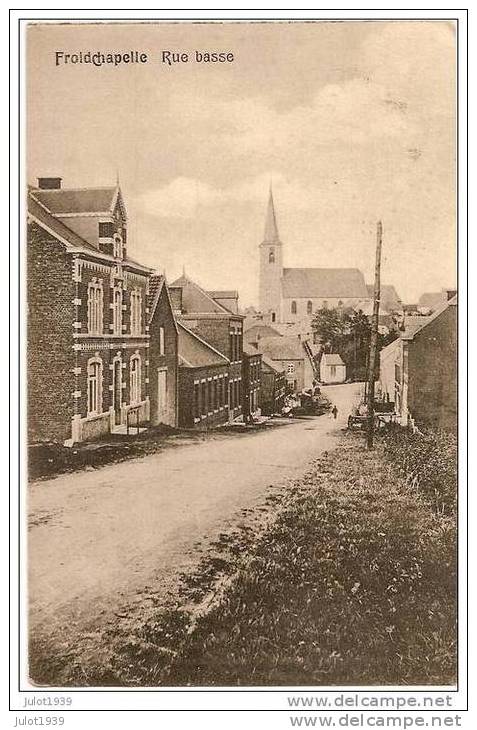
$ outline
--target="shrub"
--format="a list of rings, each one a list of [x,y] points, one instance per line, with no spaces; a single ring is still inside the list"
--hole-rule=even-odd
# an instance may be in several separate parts
[[[398,428],[388,431],[383,439],[383,444],[386,455],[406,481],[408,485],[415,489],[431,502],[437,515],[448,516],[455,514],[457,502],[457,440],[454,434],[442,431],[426,430],[428,431],[412,433],[403,429]]]

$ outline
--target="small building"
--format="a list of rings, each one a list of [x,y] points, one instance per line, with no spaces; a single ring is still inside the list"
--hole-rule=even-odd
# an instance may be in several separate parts
[[[242,409],[243,419],[246,423],[253,416],[258,415],[261,404],[261,366],[262,356],[261,352],[251,345],[245,343],[243,347],[242,372],[243,398]]]
[[[329,384],[335,384],[344,383],[346,380],[346,366],[339,354],[326,353],[322,355],[320,365],[320,379],[322,383]]]
[[[457,427],[457,297],[455,296],[429,317],[414,318],[421,321],[406,326],[400,337],[382,350],[380,354],[380,370],[379,387],[383,399],[394,403],[394,410],[402,426],[406,426],[413,421],[418,426],[427,426],[454,431]]]
[[[268,358],[267,356],[262,354],[261,373],[261,413],[264,415],[271,415],[276,413],[280,413],[284,405],[287,385],[284,369],[277,363]]]
[[[229,422],[229,363],[228,359],[182,323],[178,321],[179,373],[179,426],[183,428],[210,429]]]
[[[174,316],[170,297],[165,277],[161,275],[152,275],[149,280],[149,292],[147,300],[147,311],[150,341],[149,350],[149,375],[150,417],[151,425],[163,424],[175,427],[178,421],[178,329]]]

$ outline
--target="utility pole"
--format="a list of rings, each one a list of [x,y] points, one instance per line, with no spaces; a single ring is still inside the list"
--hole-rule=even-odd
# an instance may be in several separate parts
[[[378,323],[379,314],[380,294],[380,274],[381,260],[382,238],[382,222],[378,220],[377,227],[376,258],[375,267],[374,298],[370,345],[368,373],[367,412],[368,421],[367,438],[367,445],[368,449],[372,449],[374,444],[374,403],[377,349]]]

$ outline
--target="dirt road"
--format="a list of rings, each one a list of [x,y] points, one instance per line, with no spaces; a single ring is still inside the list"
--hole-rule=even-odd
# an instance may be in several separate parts
[[[240,510],[252,509],[262,502],[269,484],[281,484],[303,473],[311,459],[335,446],[337,433],[344,425],[358,387],[353,384],[328,388],[328,395],[340,410],[336,420],[327,417],[282,421],[262,430],[182,446],[143,458],[107,466],[97,470],[65,475],[31,485],[29,495],[29,622],[31,635],[54,635],[67,631],[70,637],[90,629],[162,579],[185,570],[198,540],[215,535],[238,519]]]

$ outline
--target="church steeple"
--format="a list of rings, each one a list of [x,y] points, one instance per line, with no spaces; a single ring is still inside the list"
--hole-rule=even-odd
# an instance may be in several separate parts
[[[263,242],[259,245],[260,259],[259,282],[259,307],[261,312],[270,315],[272,323],[281,321],[281,280],[283,271],[282,256],[282,243],[279,237],[272,188],[270,184]]]
[[[280,242],[275,211],[272,188],[270,183],[269,197],[267,209],[263,243],[268,244],[276,244]]]

